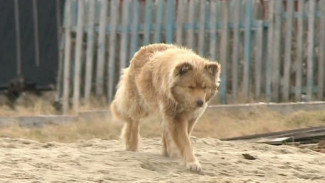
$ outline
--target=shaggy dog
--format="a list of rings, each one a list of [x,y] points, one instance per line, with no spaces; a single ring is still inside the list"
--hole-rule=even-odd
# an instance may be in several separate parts
[[[201,171],[201,167],[193,152],[192,146],[189,138],[195,124],[206,108],[207,104],[216,93],[220,82],[219,78],[221,68],[218,63],[209,61],[196,54],[191,50],[173,45],[163,44],[153,44],[141,48],[134,56],[131,61],[129,67],[125,69],[121,77],[115,97],[111,105],[111,110],[115,117],[119,118],[125,122],[121,135],[125,142],[127,150],[134,151],[138,151],[139,131],[139,126],[140,120],[150,115],[155,114],[161,119],[162,131],[163,155],[171,157],[179,157],[183,158],[187,168],[193,171]]]

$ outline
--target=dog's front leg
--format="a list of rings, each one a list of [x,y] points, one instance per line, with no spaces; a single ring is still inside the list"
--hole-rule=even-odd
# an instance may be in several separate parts
[[[201,171],[201,167],[200,164],[194,154],[188,133],[188,124],[187,119],[185,119],[181,114],[173,117],[168,118],[164,118],[168,121],[166,121],[168,130],[169,131],[172,138],[180,152],[180,153],[186,164],[187,168],[193,171]]]

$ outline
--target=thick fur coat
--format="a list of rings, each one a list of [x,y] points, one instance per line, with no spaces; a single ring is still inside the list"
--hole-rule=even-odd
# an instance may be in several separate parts
[[[195,124],[206,108],[208,103],[217,92],[220,80],[219,78],[221,67],[217,62],[212,62],[199,56],[191,50],[173,45],[163,44],[153,44],[141,48],[134,56],[131,61],[129,67],[125,69],[121,77],[114,100],[111,105],[111,110],[114,116],[124,121],[125,124],[121,135],[125,142],[127,150],[134,151],[138,151],[139,131],[139,126],[140,120],[150,115],[155,115],[161,120],[162,130],[163,154],[170,157],[179,157],[183,158],[187,168],[194,171],[200,171],[201,167],[193,152],[192,146],[189,138]]]

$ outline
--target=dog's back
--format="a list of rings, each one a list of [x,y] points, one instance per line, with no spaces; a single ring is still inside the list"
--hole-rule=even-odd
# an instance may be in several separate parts
[[[132,117],[142,117],[146,116],[147,110],[144,110],[143,100],[140,94],[139,89],[137,86],[137,82],[136,80],[141,70],[146,64],[152,56],[155,53],[164,51],[171,48],[178,48],[174,45],[162,44],[153,44],[151,45],[142,47],[138,52],[136,52],[130,63],[129,67],[123,70],[120,81],[118,85],[116,94],[114,100],[111,105],[111,110],[114,116],[120,119],[125,120]]]

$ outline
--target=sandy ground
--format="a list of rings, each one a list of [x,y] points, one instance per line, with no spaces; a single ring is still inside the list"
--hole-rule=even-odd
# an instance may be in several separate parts
[[[204,170],[199,174],[190,172],[181,165],[180,160],[163,157],[160,153],[161,145],[158,138],[146,138],[142,139],[140,152],[129,152],[123,150],[123,145],[117,140],[107,140],[95,139],[73,142],[75,143],[64,143],[52,142],[42,143],[30,140],[14,138],[0,138],[0,182],[122,182],[242,182],[324,182],[325,178],[325,154],[315,152],[310,150],[297,148],[288,146],[273,146],[264,144],[260,144],[237,142],[223,142],[219,140],[211,138],[192,138],[196,153]],[[242,155],[244,152],[258,158],[254,160],[247,160]]]

